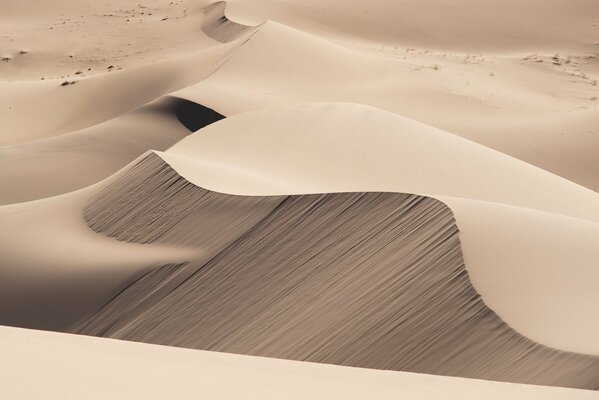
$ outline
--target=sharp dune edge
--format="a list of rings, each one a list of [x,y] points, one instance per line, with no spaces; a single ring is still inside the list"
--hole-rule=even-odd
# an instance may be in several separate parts
[[[111,175],[149,149],[165,150],[175,142],[184,138],[190,133],[225,117],[210,109],[189,101],[170,96],[165,96],[133,111],[85,129],[25,144],[0,147],[0,186],[12,189],[0,192],[0,204],[11,204],[66,193],[95,183]]]
[[[367,2],[352,0],[179,0],[33,1],[3,0],[0,13],[0,324],[59,332],[0,327],[3,384],[0,397],[31,398],[358,398],[599,398],[599,268],[599,197],[597,81],[599,77],[597,20],[599,9],[593,1],[506,2],[382,0]]]
[[[599,234],[597,194],[538,168],[448,133],[387,112],[363,105],[336,103],[310,103],[268,109],[231,117],[203,129],[201,135],[190,136],[160,155],[184,177],[202,187],[225,193],[264,195],[298,193],[381,191],[415,193],[434,197],[446,203],[456,215],[465,260],[474,284],[486,303],[517,331],[538,342],[564,350],[599,355],[596,338],[599,333],[599,325],[582,310],[597,302],[599,275],[596,267],[599,254],[595,239]],[[576,260],[576,273],[572,273],[572,260]]]
[[[85,219],[92,229],[123,241],[191,245],[206,249],[218,248],[206,262],[168,265],[148,273],[133,283],[75,331],[79,333],[194,348],[352,366],[593,389],[598,387],[599,358],[556,351],[529,341],[505,325],[482,301],[470,284],[461,254],[458,233],[451,211],[439,201],[421,196],[386,193],[358,193],[272,197],[239,197],[208,192],[183,179],[158,156],[150,153],[127,173],[91,198],[85,210]],[[228,230],[221,240],[218,227],[223,224],[238,232],[233,241]],[[193,227],[206,226],[197,237]],[[222,218],[223,209],[232,221]]]

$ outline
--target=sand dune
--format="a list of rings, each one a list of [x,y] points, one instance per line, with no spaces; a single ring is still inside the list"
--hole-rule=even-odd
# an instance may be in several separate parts
[[[291,0],[282,2],[271,0],[229,0],[228,14],[234,19],[250,24],[256,24],[264,20],[275,20],[301,30],[326,36],[347,43],[368,42],[376,46],[384,44],[467,51],[496,51],[521,50],[538,51],[593,50],[593,43],[586,39],[598,35],[593,28],[592,16],[597,16],[596,4],[591,0],[580,1],[575,8],[562,0],[523,3],[516,0],[479,2],[472,0],[461,2],[436,0],[425,2],[384,0],[373,3],[351,0],[336,0],[324,2],[313,0]]]
[[[210,107],[226,115],[284,104],[311,101],[346,101],[367,104],[417,120],[497,149],[594,189],[598,187],[599,178],[588,166],[596,164],[597,152],[576,152],[568,157],[557,150],[578,143],[585,143],[595,149],[599,147],[592,123],[580,123],[580,118],[593,121],[597,115],[596,84],[599,73],[596,55],[587,52],[564,55],[547,54],[507,53],[476,54],[417,49],[407,46],[386,48],[387,53],[349,49],[273,21],[268,21],[217,71],[197,85],[184,89],[180,95]]]
[[[283,396],[290,399],[360,399],[371,396],[381,399],[393,399],[405,395],[415,400],[437,398],[462,400],[489,399],[525,399],[529,400],[596,399],[598,394],[590,391],[503,383],[398,372],[372,370],[191,350],[104,339],[2,327],[0,331],[0,347],[4,361],[0,369],[6,379],[2,391],[13,399],[47,398],[78,399],[90,397],[116,399],[130,399],[142,396],[146,399],[185,399],[199,397],[214,399],[244,398],[249,399],[279,399]],[[130,378],[133,370],[136,378]],[[32,372],[31,364],[37,366]]]
[[[183,99],[167,96],[133,111],[92,127],[47,139],[19,145],[0,147],[0,186],[5,189],[0,194],[0,204],[9,204],[38,199],[69,192],[82,188],[102,180],[126,165],[138,156],[151,149],[165,150],[188,134],[224,117],[214,111]]]
[[[596,193],[522,162],[447,133],[373,108],[351,104],[328,104],[320,103],[270,109],[232,117],[203,129],[202,134],[188,137],[161,155],[186,178],[203,187],[226,193],[253,194],[310,193],[332,191],[396,191],[434,196],[447,204],[457,216],[464,256],[475,286],[489,306],[520,333],[546,345],[570,351],[599,354],[599,349],[592,337],[599,335],[599,325],[584,312],[589,304],[597,303],[597,250],[599,199]],[[259,184],[251,180],[253,176],[260,176]],[[202,164],[193,164],[194,157],[202,160]],[[528,284],[531,280],[536,283],[533,291]],[[552,313],[545,312],[550,305]]]
[[[363,183],[369,184],[368,190],[390,190],[386,183],[392,179],[398,181],[393,190],[432,195],[442,195],[482,200],[543,210],[598,221],[599,215],[598,198],[597,193],[521,161],[426,125],[382,110],[358,104],[328,103],[310,103],[268,109],[247,113],[226,119],[205,129],[198,135],[189,136],[172,147],[167,152],[235,166],[239,169],[311,186],[310,190],[326,190],[343,178],[349,183],[358,181],[360,188],[341,187],[345,191],[364,191]],[[224,181],[219,190],[231,192]],[[266,144],[277,149],[270,152]],[[567,197],[557,195],[566,193]]]
[[[68,58],[64,63],[74,69],[70,74],[40,78],[19,80],[8,79],[0,81],[0,107],[4,110],[3,121],[5,133],[0,139],[0,145],[18,144],[51,137],[89,127],[116,117],[157,99],[161,96],[200,81],[215,71],[228,57],[233,50],[242,43],[242,39],[226,44],[221,43],[207,35],[200,27],[196,27],[197,34],[203,38],[192,47],[163,59],[152,58],[152,62],[130,64],[127,57],[120,65],[116,63],[104,65],[100,71],[92,73]],[[197,4],[191,8],[205,29],[219,21],[204,21],[206,9]],[[93,65],[93,57],[89,56],[78,61]],[[45,71],[43,64],[32,60],[31,65]],[[7,69],[14,65],[11,61],[0,64],[0,68]],[[22,7],[16,3],[10,5],[18,9]],[[30,51],[25,56],[33,57],[34,52]]]
[[[3,0],[0,15],[0,324],[186,347],[290,359],[272,360],[0,327],[9,397],[137,398],[143,382],[147,397],[297,397],[392,397],[403,394],[416,398],[596,398],[593,392],[469,380],[462,377],[590,389],[599,389],[599,294],[599,191],[598,9],[593,0],[528,2],[506,1],[316,0],[179,0],[33,1]],[[341,366],[405,371],[386,372]],[[406,371],[452,376],[413,375]]]
[[[253,32],[257,27],[252,26],[248,26],[229,20],[225,14],[227,3],[223,1],[212,3],[202,11],[206,14],[205,15],[202,26],[203,30],[208,36],[221,42],[226,43]]]
[[[197,54],[130,69],[80,79],[76,84],[63,87],[61,79],[51,81],[29,82],[0,82],[0,106],[6,111],[4,117],[3,136],[0,145],[24,143],[56,136],[95,125],[137,108],[163,95],[202,78],[212,72],[222,60],[223,55],[227,50],[220,47],[208,49]],[[154,83],[147,86],[148,80]],[[65,107],[66,103],[74,106]],[[38,117],[31,118],[32,114]]]
[[[457,228],[450,210],[441,202],[421,196],[384,193],[357,193],[287,197],[234,197],[204,191],[178,176],[159,156],[151,154],[92,198],[85,211],[86,222],[96,231],[121,240],[142,243],[182,244],[222,248],[203,262],[169,265],[148,273],[122,292],[74,332],[202,349],[382,369],[390,369],[508,381],[595,389],[599,358],[556,351],[527,340],[505,325],[483,302],[471,286],[462,259]],[[220,236],[208,228],[195,237],[192,226],[231,226],[227,232],[238,230],[220,215],[241,206],[246,216],[256,215],[254,223],[232,237],[227,235],[228,246],[218,243]],[[238,224],[247,221],[237,217]]]
[[[74,193],[32,202],[0,207],[0,216],[3,228],[0,232],[0,253],[2,257],[0,264],[0,319],[3,324],[43,329],[66,330],[80,318],[84,318],[120,291],[130,281],[135,279],[149,269],[171,262],[182,262],[194,257],[195,252],[190,249],[170,246],[156,246],[148,247],[111,240],[90,230],[82,219],[81,212],[90,194],[90,188]]]

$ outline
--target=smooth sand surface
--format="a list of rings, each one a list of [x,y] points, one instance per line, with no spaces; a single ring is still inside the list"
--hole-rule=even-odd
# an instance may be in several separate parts
[[[133,159],[150,149],[164,150],[194,131],[214,121],[222,116],[195,103],[169,96],[168,95],[128,113],[121,115],[110,120],[81,130],[29,143],[0,147],[0,187],[11,188],[0,192],[0,204],[10,204],[39,199],[72,191],[91,185],[109,176],[125,166]]]
[[[67,400],[84,398],[105,399],[186,399],[200,397],[214,399],[279,399],[283,397],[293,399],[361,399],[368,397],[395,399],[402,396],[414,399],[534,399],[595,399],[599,397],[596,392],[581,390],[505,383],[400,372],[382,371],[192,350],[81,336],[3,327],[0,327],[0,346],[4,361],[0,367],[3,377],[2,392],[14,400],[38,398]]]

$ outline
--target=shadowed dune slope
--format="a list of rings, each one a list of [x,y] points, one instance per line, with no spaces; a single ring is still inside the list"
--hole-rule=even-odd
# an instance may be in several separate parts
[[[79,333],[185,347],[353,366],[594,389],[598,386],[599,358],[560,351],[534,343],[517,333],[486,306],[471,285],[463,262],[456,224],[450,209],[438,200],[418,195],[391,193],[350,193],[263,197],[224,195],[195,187],[171,169],[158,155],[152,153],[93,197],[85,208],[85,218],[92,229],[120,240],[145,243],[200,245],[209,238],[191,235],[200,224],[211,226],[218,220],[206,218],[205,208],[212,209],[232,198],[250,205],[268,200],[272,210],[207,262],[176,263],[153,270],[134,282],[74,331]]]
[[[341,102],[312,102],[279,106],[232,116],[208,127],[199,135],[190,135],[173,146],[165,153],[231,166],[235,169],[294,183],[299,186],[326,192],[332,187],[339,191],[337,182],[361,182],[342,191],[384,190],[475,199],[541,210],[586,219],[599,221],[599,195],[591,190],[502,153],[423,123],[367,105]],[[189,180],[194,177],[191,169]]]

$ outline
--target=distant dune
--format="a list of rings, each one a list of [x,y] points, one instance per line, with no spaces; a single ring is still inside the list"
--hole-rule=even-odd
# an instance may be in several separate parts
[[[561,388],[513,384],[399,372],[373,370],[191,350],[113,340],[2,327],[0,331],[0,350],[3,355],[3,366],[11,365],[2,371],[8,378],[2,387],[3,393],[9,393],[13,399],[54,398],[73,400],[90,397],[127,400],[133,398],[154,399],[175,398],[182,399],[200,397],[214,399],[246,398],[251,399],[279,399],[283,397],[291,399],[361,399],[371,396],[381,399],[395,399],[399,396],[407,396],[416,400],[426,400],[439,397],[452,400],[503,399],[549,400],[576,399],[597,399],[596,392]],[[32,372],[31,364],[36,366]]]
[[[239,197],[208,192],[179,177],[158,155],[150,154],[92,198],[85,211],[86,222],[97,232],[130,242],[190,245],[209,251],[208,261],[165,266],[149,273],[132,284],[74,332],[168,345],[380,369],[389,369],[570,387],[596,388],[599,358],[565,353],[540,346],[518,335],[487,308],[469,282],[461,254],[457,228],[450,210],[440,202],[423,196],[383,193],[358,193],[273,197]],[[219,227],[228,226],[223,236]]]

